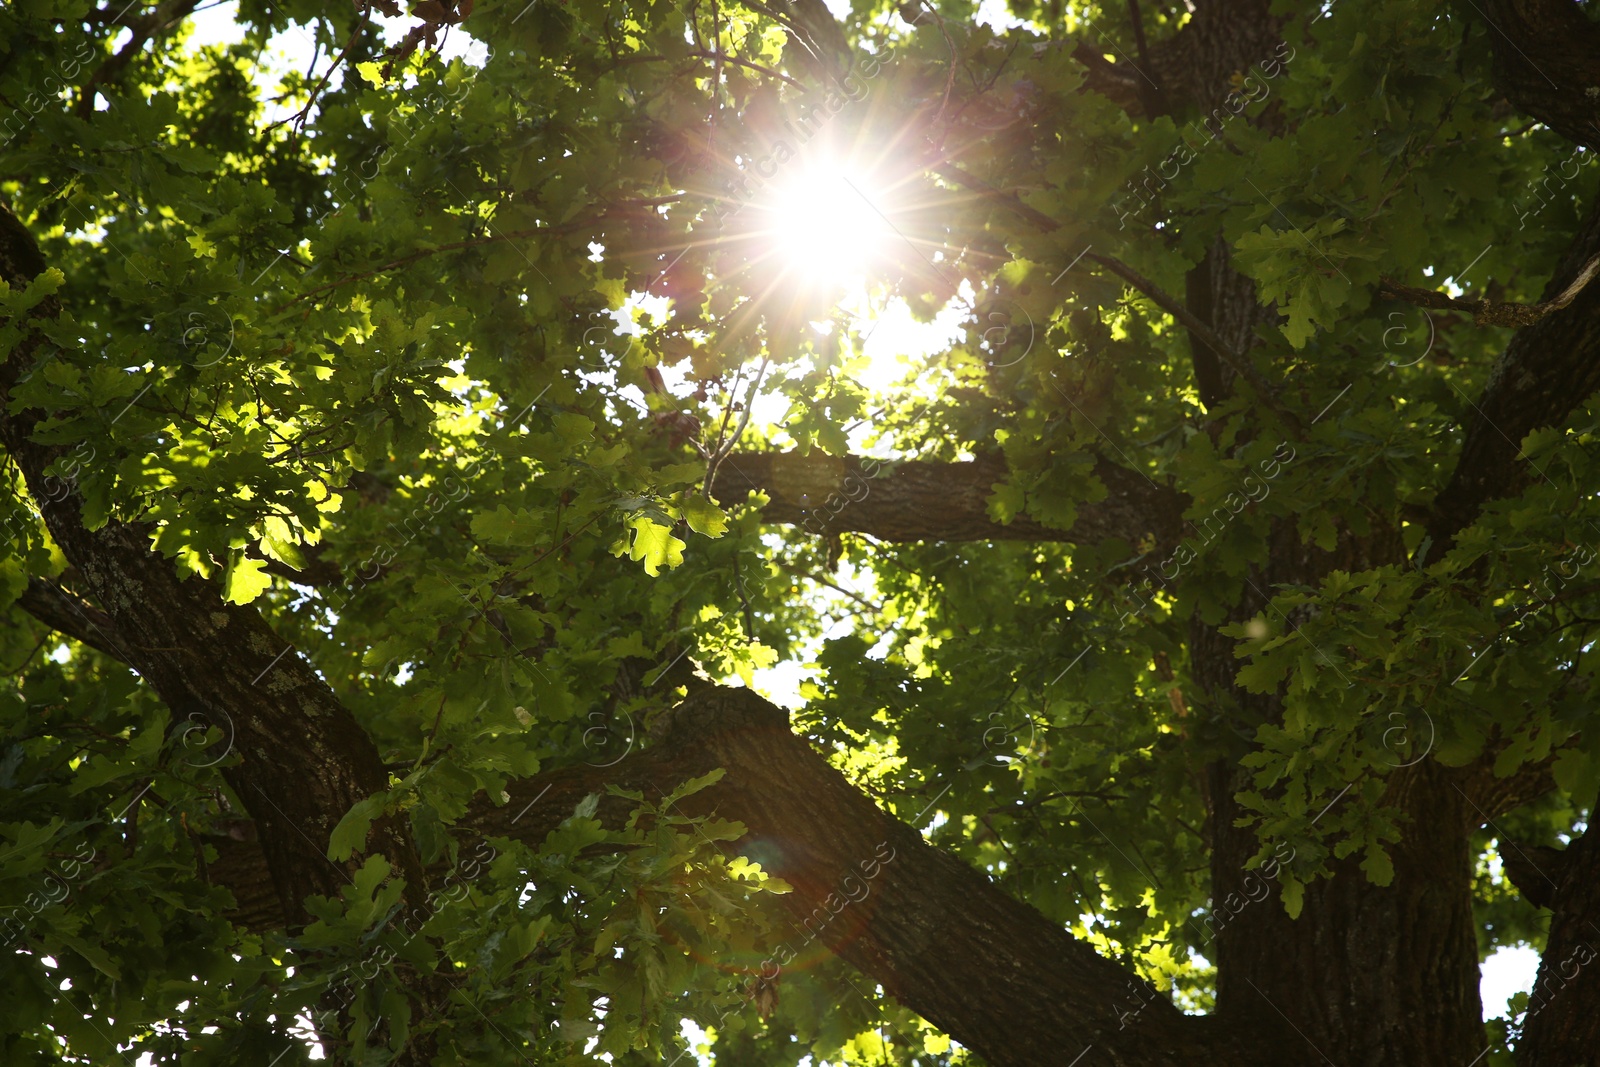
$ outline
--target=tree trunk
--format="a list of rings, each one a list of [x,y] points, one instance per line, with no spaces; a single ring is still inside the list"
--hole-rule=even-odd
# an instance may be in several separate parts
[[[1396,873],[1390,886],[1371,885],[1353,858],[1336,864],[1334,877],[1307,886],[1301,915],[1291,920],[1282,903],[1279,883],[1243,868],[1258,849],[1254,833],[1231,825],[1241,812],[1232,796],[1247,785],[1246,776],[1221,765],[1212,768],[1214,847],[1212,859],[1213,899],[1233,903],[1218,910],[1228,918],[1216,928],[1214,960],[1218,968],[1218,1014],[1226,1019],[1265,1014],[1298,1034],[1301,1062],[1326,1062],[1348,1067],[1433,1063],[1464,1066],[1484,1051],[1476,939],[1470,893],[1469,806],[1465,796],[1450,787],[1448,771],[1426,762],[1391,775],[1389,797],[1411,817],[1402,841],[1389,849]],[[1357,802],[1348,795],[1338,804]]]
[[[356,803],[388,787],[376,744],[323,680],[253,609],[224,601],[214,583],[197,577],[180,579],[172,562],[151,551],[151,531],[142,524],[112,520],[92,530],[83,522],[83,498],[73,484],[46,472],[67,450],[33,440],[45,412],[12,404],[18,380],[56,355],[42,328],[63,310],[54,296],[41,300],[23,322],[8,323],[19,339],[0,365],[0,442],[19,466],[53,539],[74,567],[100,611],[91,616],[69,597],[41,585],[31,590],[33,604],[51,613],[79,614],[100,643],[147,681],[172,713],[173,729],[185,744],[206,739],[209,727],[221,731],[217,742],[191,749],[185,758],[210,767],[223,762],[223,775],[254,821],[282,922],[293,929],[310,919],[304,903],[312,894],[336,898],[366,854],[382,854],[406,884],[407,900],[420,905],[427,891],[425,875],[404,819],[386,815],[374,821],[363,849],[342,864],[328,858],[332,830]],[[0,279],[19,292],[45,272],[46,264],[32,236],[11,213],[0,206]],[[443,1003],[445,990],[434,975],[421,975],[415,981],[418,1001],[427,1011]],[[434,1050],[425,1034],[399,1054],[397,1064],[425,1064]],[[108,619],[111,632],[94,620]]]
[[[1259,844],[1234,796],[1249,783],[1235,757],[1207,767],[1213,901],[1219,1008],[1211,1017],[1187,1017],[1126,972],[875,806],[788,729],[783,713],[744,691],[701,691],[672,712],[648,748],[606,769],[568,768],[511,784],[508,805],[474,804],[462,826],[537,843],[588,794],[609,784],[663,794],[685,779],[723,766],[726,778],[681,803],[686,812],[739,819],[749,830],[739,846],[796,888],[783,900],[803,938],[818,939],[995,1067],[1043,1064],[1442,1064],[1469,1067],[1484,1053],[1470,889],[1470,832],[1484,815],[1465,774],[1423,762],[1388,775],[1385,800],[1405,815],[1390,885],[1374,886],[1352,860],[1307,888],[1300,916],[1286,915],[1278,882],[1245,871]],[[351,805],[387,784],[374,744],[322,681],[250,610],[224,603],[208,583],[180,580],[133,524],[86,529],[76,493],[59,493],[43,473],[59,452],[31,440],[39,413],[11,411],[11,389],[43,351],[35,332],[0,367],[0,437],[111,630],[96,637],[149,680],[177,719],[221,725],[243,759],[226,774],[253,814],[260,841],[221,841],[209,876],[236,892],[239,922],[257,929],[299,924],[306,895],[338,893],[349,873],[324,855],[330,830]],[[1108,496],[1083,506],[1074,529],[1058,532],[1024,515],[1004,525],[988,515],[989,491],[1008,474],[1001,463],[879,465],[841,457],[745,454],[728,458],[711,489],[724,502],[766,492],[765,519],[826,532],[856,530],[891,540],[1177,540],[1185,497],[1109,462],[1095,468]],[[1514,490],[1526,472],[1516,453],[1523,432],[1558,421],[1600,385],[1600,287],[1517,335],[1478,405],[1454,477],[1439,498],[1430,532],[1441,549],[1491,499]],[[1522,1047],[1526,1067],[1600,1063],[1600,838],[1587,833],[1546,876],[1555,917]],[[1594,84],[1594,23],[1562,0],[1495,0],[1497,76],[1513,103],[1575,140],[1595,144],[1596,99],[1575,87]],[[1090,80],[1142,107],[1210,107],[1236,71],[1271,53],[1278,27],[1259,0],[1199,2],[1184,29],[1152,49],[1158,94],[1148,95],[1120,64],[1093,56]],[[1279,703],[1237,689],[1234,641],[1196,619],[1189,630],[1197,712],[1242,735],[1283,716]],[[1276,583],[1314,584],[1334,568],[1369,568],[1401,560],[1393,530],[1326,555],[1304,548],[1282,528],[1229,619],[1251,618]],[[1263,315],[1252,284],[1229,265],[1226,243],[1216,240],[1189,280],[1190,312],[1242,352]],[[11,215],[0,210],[0,275],[18,289],[44,269],[36,247]],[[379,822],[370,840],[422,895],[428,882],[401,823]],[[1207,403],[1226,401],[1232,375],[1196,340],[1196,375]],[[28,591],[30,610],[67,626],[83,605],[43,584]],[[1596,213],[1555,275],[1554,288],[1600,245]],[[599,813],[614,825],[627,816],[628,801],[604,795]],[[780,978],[791,945],[776,945],[771,964]]]

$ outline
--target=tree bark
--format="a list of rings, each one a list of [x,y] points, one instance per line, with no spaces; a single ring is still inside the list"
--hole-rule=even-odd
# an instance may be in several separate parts
[[[743,501],[751,491],[770,497],[761,514],[766,522],[801,525],[815,533],[860,532],[888,541],[1067,541],[1086,544],[1117,537],[1133,546],[1153,537],[1161,546],[1177,543],[1187,498],[1181,493],[1152,484],[1143,474],[1101,460],[1093,471],[1108,490],[1104,500],[1083,503],[1070,531],[1048,527],[1022,514],[1005,525],[990,519],[987,500],[1009,472],[998,455],[963,464],[921,461],[881,462],[858,458],[792,453],[735,453],[720,466],[710,490],[712,498],[729,505]]]
[[[1594,1009],[1600,1000],[1600,888],[1600,836],[1592,828],[1561,852],[1557,864],[1529,860],[1537,878],[1548,885],[1553,918],[1523,1025],[1519,1051],[1523,1067],[1593,1067],[1600,1062],[1600,1013]]]
[[[1522,441],[1530,431],[1560,424],[1600,386],[1600,285],[1589,285],[1569,305],[1516,332],[1465,419],[1465,436],[1453,475],[1433,504],[1434,517],[1428,526],[1432,557],[1443,552],[1460,531],[1471,525],[1487,501],[1515,494],[1535,475],[1520,457]],[[1600,253],[1600,203],[1598,199],[1584,224],[1563,255],[1541,297],[1550,300],[1567,287],[1591,258]]]
[[[1215,1019],[1184,1015],[1166,998],[961,862],[927,843],[915,829],[882,811],[788,728],[787,714],[747,690],[708,687],[686,699],[652,728],[650,746],[609,768],[569,767],[509,784],[507,804],[474,803],[456,829],[538,844],[590,793],[601,795],[596,817],[615,828],[627,821],[633,802],[604,792],[609,784],[658,798],[689,778],[724,767],[722,780],[677,804],[681,813],[737,819],[748,831],[735,846],[795,888],[779,899],[797,924],[788,949],[816,939],[995,1067],[1033,1067],[1047,1063],[1095,1065],[1281,1064],[1282,1048],[1247,1015],[1224,1025]],[[241,905],[232,920],[259,929],[275,918],[251,893],[265,862],[249,842],[228,841],[208,869],[212,880],[233,890]],[[781,981],[786,946],[771,946],[771,963]]]
[[[1600,25],[1573,0],[1493,0],[1477,13],[1488,23],[1488,39],[1494,57],[1493,76],[1496,85],[1516,107],[1577,144],[1600,151],[1600,73]]]
[[[1213,906],[1210,958],[1218,965],[1216,1017],[1225,1027],[1255,1019],[1289,1049],[1288,1061],[1370,1067],[1400,1063],[1469,1064],[1484,1048],[1470,889],[1471,861],[1465,796],[1444,786],[1442,769],[1425,764],[1392,775],[1390,799],[1412,818],[1403,841],[1391,850],[1396,876],[1386,888],[1370,884],[1355,862],[1336,864],[1334,875],[1307,887],[1301,914],[1292,920],[1284,909],[1279,881],[1244,867],[1260,848],[1256,833],[1234,796],[1254,783],[1233,760],[1222,760],[1207,768]],[[1228,75],[1272,54],[1281,39],[1263,4],[1219,2],[1205,5],[1161,53],[1184,58],[1160,80],[1179,102],[1206,112],[1231,89]],[[1324,553],[1299,544],[1291,524],[1281,524],[1227,620],[1241,623],[1264,609],[1268,592],[1281,582],[1315,585],[1334,567],[1358,570],[1399,559],[1399,543],[1390,529],[1362,541],[1344,535],[1336,552]],[[1186,280],[1188,309],[1248,360],[1257,325],[1274,317],[1259,302],[1255,285],[1232,266],[1229,245],[1218,235]],[[1199,686],[1198,711],[1244,734],[1283,718],[1281,701],[1244,692],[1235,685],[1234,642],[1196,617],[1190,623],[1190,661]],[[1237,380],[1212,347],[1190,331],[1196,380],[1208,408],[1228,399]]]
[[[197,578],[180,580],[171,562],[150,551],[150,531],[139,524],[113,520],[91,531],[83,521],[83,499],[75,485],[45,473],[66,451],[32,439],[46,413],[14,405],[13,392],[21,377],[55,354],[42,325],[58,318],[63,308],[54,296],[42,300],[21,322],[6,322],[20,337],[0,367],[0,442],[18,465],[50,533],[111,625],[97,630],[107,648],[137,672],[164,701],[185,741],[205,736],[197,727],[217,727],[224,737],[193,755],[192,762],[213,767],[236,753],[241,759],[224,764],[222,774],[254,821],[281,916],[290,929],[309,919],[304,902],[309,895],[337,896],[364,857],[336,863],[326,855],[333,828],[355,803],[388,787],[376,744],[313,669],[251,609],[222,600],[214,584]],[[425,873],[404,821],[385,816],[372,823],[366,850],[384,855],[406,885],[407,899],[420,905],[427,891]],[[0,206],[0,279],[20,291],[45,272],[46,263],[31,235],[8,210]],[[75,600],[37,588],[27,594],[28,606],[71,626]],[[427,1063],[433,1049],[425,1037],[403,1052],[398,1063]],[[419,1000],[436,1004],[444,990],[432,976],[419,977]]]
[[[1212,865],[1214,902],[1229,902],[1213,912],[1228,917],[1215,928],[1218,1013],[1224,1019],[1266,1010],[1292,1028],[1299,1040],[1298,1062],[1357,1067],[1434,1063],[1465,1067],[1484,1051],[1476,939],[1470,888],[1472,861],[1466,797],[1449,786],[1450,772],[1427,761],[1389,776],[1387,799],[1408,816],[1402,841],[1388,848],[1396,873],[1390,886],[1372,885],[1354,859],[1333,864],[1335,874],[1306,887],[1301,916],[1291,920],[1282,904],[1281,883],[1243,868],[1258,847],[1254,834],[1230,825],[1244,813],[1232,797],[1249,786],[1248,777],[1222,765],[1213,768],[1214,826],[1218,828]]]

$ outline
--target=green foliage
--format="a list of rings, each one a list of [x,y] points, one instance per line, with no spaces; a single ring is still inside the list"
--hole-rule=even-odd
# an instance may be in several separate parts
[[[245,810],[224,780],[226,738],[194,730],[108,654],[51,635],[10,604],[67,565],[11,463],[0,503],[0,664],[0,923],[19,951],[0,970],[7,1063],[111,1062],[121,1048],[168,1063],[294,1063],[305,1054],[294,1023],[346,989],[352,1062],[385,1063],[411,1034],[432,1033],[454,1063],[659,1063],[681,1052],[680,1019],[699,1020],[718,1063],[958,1064],[972,1057],[826,957],[785,972],[779,1007],[763,1018],[744,982],[782,933],[766,895],[787,888],[728,849],[736,824],[679,817],[648,796],[625,831],[604,831],[588,801],[540,845],[468,841],[457,826],[471,801],[543,768],[618,758],[677,695],[665,677],[681,655],[713,676],[757,683],[779,661],[812,659],[797,719],[851,777],[938,843],[1197,1010],[1212,1004],[1204,767],[1241,759],[1253,779],[1239,799],[1264,863],[1281,854],[1286,907],[1346,857],[1386,885],[1400,825],[1383,787],[1411,759],[1462,767],[1493,747],[1502,777],[1549,758],[1560,793],[1503,821],[1523,841],[1555,843],[1591,811],[1600,782],[1592,639],[1596,413],[1522,442],[1544,478],[1489,511],[1447,554],[1258,591],[1271,605],[1251,619],[1229,617],[1283,529],[1324,552],[1385,525],[1417,551],[1412,509],[1440,485],[1466,401],[1483,386],[1506,332],[1432,329],[1420,311],[1374,301],[1380,275],[1534,301],[1600,170],[1581,165],[1554,195],[1504,204],[1571,158],[1560,138],[1501,111],[1483,35],[1440,4],[1344,0],[1312,31],[1287,23],[1294,56],[1266,81],[1283,126],[1234,120],[1162,189],[1161,212],[1121,227],[1118,196],[1192,130],[1131,117],[1083,84],[1056,13],[1013,4],[1032,23],[1000,35],[948,2],[940,26],[911,28],[880,0],[856,2],[846,25],[864,98],[827,118],[830,145],[921,145],[936,131],[963,168],[1061,224],[1047,230],[917,170],[914,149],[855,161],[912,191],[892,214],[907,240],[874,264],[864,298],[930,319],[954,306],[954,338],[890,385],[864,355],[873,324],[841,309],[857,293],[833,275],[798,282],[750,232],[771,221],[731,185],[823,91],[793,37],[760,7],[616,3],[483,0],[456,34],[490,44],[476,63],[424,48],[392,66],[353,6],[241,2],[237,43],[192,47],[182,26],[154,38],[80,104],[79,90],[119,47],[86,0],[49,0],[0,10],[0,188],[52,266],[24,290],[0,289],[8,317],[59,296],[52,349],[11,395],[49,412],[36,437],[66,450],[53,472],[84,494],[87,525],[135,519],[173,565],[266,617],[350,706],[392,771],[388,790],[343,813],[328,856],[355,859],[375,818],[405,819],[427,863],[478,864],[406,926],[400,878],[372,856],[299,936],[251,934],[224,921],[232,903],[204,875]],[[710,453],[739,445],[949,461],[1000,451],[1012,468],[987,501],[991,516],[1065,529],[1109,492],[1093,470],[1101,455],[1191,494],[1185,555],[1169,584],[1134,577],[1153,544],[839,544],[759,525],[758,501],[721,508],[702,493]],[[1307,428],[1282,459],[1292,429],[1242,398],[1202,410],[1187,337],[1155,304],[1076,258],[1091,244],[1176,293],[1217,230],[1282,321],[1251,353]],[[1194,611],[1231,640],[1241,688],[1282,702],[1281,720],[1202,702],[1187,650]],[[1543,937],[1540,916],[1507,887],[1485,835],[1476,883],[1482,950]],[[283,33],[316,40],[320,66],[270,78],[258,55]],[[443,1016],[410,1017],[406,985],[437,970],[453,990]],[[1125,10],[1072,4],[1064,22],[1127,36]],[[1011,111],[942,103],[951,68]],[[713,66],[707,41],[747,60]]]

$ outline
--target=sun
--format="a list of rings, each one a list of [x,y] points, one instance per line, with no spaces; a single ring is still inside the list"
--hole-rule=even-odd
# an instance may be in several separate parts
[[[807,283],[860,276],[891,250],[894,242],[900,240],[889,217],[885,194],[866,176],[829,163],[802,164],[796,160],[791,173],[778,176],[769,202],[771,253],[784,271]]]

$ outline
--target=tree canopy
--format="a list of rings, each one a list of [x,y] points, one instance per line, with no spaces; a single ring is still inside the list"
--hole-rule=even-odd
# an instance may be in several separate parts
[[[0,1048],[7,1063],[340,1063],[853,1065],[1597,1065],[1600,1055],[1600,839],[1586,830],[1600,782],[1594,687],[1600,581],[1600,6],[1581,0],[1129,0],[1128,4],[737,0],[363,0],[353,5],[235,0],[233,39],[201,43],[199,0],[21,0],[0,11],[0,693]],[[1520,942],[1542,952],[1538,984],[1485,1024],[1477,964]],[[781,710],[754,692],[777,666],[802,679],[799,706]]]

